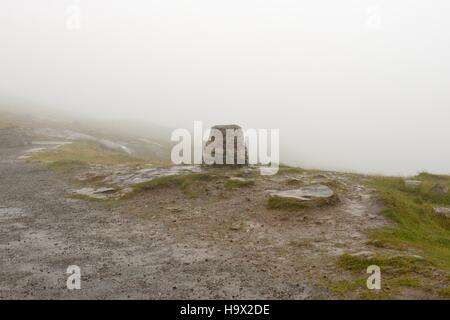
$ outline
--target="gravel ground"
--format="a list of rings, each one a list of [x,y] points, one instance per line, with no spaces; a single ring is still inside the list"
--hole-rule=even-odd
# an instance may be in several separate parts
[[[223,198],[222,202],[208,201],[202,198],[190,200],[176,190],[157,192],[126,201],[118,207],[108,208],[97,203],[67,198],[67,192],[73,188],[62,174],[26,163],[17,159],[27,151],[23,148],[0,150],[0,298],[5,299],[169,299],[225,299],[229,298],[248,299],[276,298],[299,299],[332,298],[323,287],[317,285],[317,278],[338,275],[339,271],[334,269],[333,262],[346,249],[364,249],[366,222],[372,227],[382,226],[386,223],[379,213],[379,207],[364,188],[358,187],[334,209],[328,209],[289,221],[286,215],[280,214],[274,219],[274,214],[263,207],[249,203],[246,194]],[[66,288],[67,272],[69,264],[81,267],[81,290],[71,290]],[[245,227],[234,230],[222,218],[228,209],[233,211],[233,220],[242,219]],[[252,191],[263,197],[263,188],[257,184]],[[183,208],[165,208],[166,204]],[[303,240],[289,245],[294,240]],[[268,185],[277,183],[268,181]]]

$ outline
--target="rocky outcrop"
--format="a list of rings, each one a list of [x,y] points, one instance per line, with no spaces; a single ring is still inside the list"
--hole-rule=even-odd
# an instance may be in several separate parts
[[[31,137],[26,134],[22,129],[15,127],[10,127],[6,128],[0,128],[0,148],[10,148],[31,145],[32,142]]]

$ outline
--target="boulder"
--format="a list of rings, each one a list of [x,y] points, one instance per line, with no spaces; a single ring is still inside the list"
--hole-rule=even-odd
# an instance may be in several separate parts
[[[434,211],[435,215],[444,217],[449,218],[450,218],[450,208],[446,207],[435,207],[437,208],[433,208],[433,213]]]
[[[448,186],[444,184],[440,183],[438,183],[434,185],[430,191],[434,194],[439,196],[443,196],[447,194],[449,190]]]
[[[416,180],[405,180],[405,187],[409,189],[415,190],[421,187],[423,183],[422,181]]]

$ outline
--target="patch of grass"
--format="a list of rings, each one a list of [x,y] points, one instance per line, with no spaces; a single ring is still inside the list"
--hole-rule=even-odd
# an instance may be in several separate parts
[[[380,232],[381,231],[377,230],[369,232],[371,239],[365,244],[379,248],[384,248],[398,250],[404,250],[407,246],[397,241],[391,241],[388,239],[383,239],[383,232],[386,232],[384,231]]]
[[[412,247],[421,251],[421,255],[441,269],[446,271],[450,271],[450,223],[449,219],[436,216],[433,212],[433,207],[448,203],[445,197],[438,199],[427,195],[426,189],[437,181],[450,181],[450,176],[439,176],[423,173],[414,178],[421,179],[425,182],[422,190],[409,190],[404,188],[404,179],[379,177],[373,179],[371,184],[379,193],[381,198],[385,204],[385,208],[383,212],[385,216],[395,222],[395,226],[376,231],[370,234],[371,241],[375,241],[395,247]]]
[[[180,189],[186,193],[193,196],[197,195],[194,189],[193,191],[191,187],[202,185],[198,182],[206,182],[211,181],[219,177],[206,173],[191,173],[189,174],[185,174],[166,176],[161,177],[145,182],[137,184],[133,186],[134,194],[145,191],[158,189],[175,187]]]
[[[420,279],[411,277],[402,277],[394,279],[393,279],[388,283],[392,286],[404,287],[417,288],[422,288],[422,282]]]
[[[441,297],[448,299],[450,299],[450,286],[448,286],[445,288],[438,291],[440,292],[438,292]]]
[[[290,211],[297,211],[303,209],[307,207],[303,202],[293,199],[277,197],[269,197],[268,201],[267,202],[267,207],[270,209],[282,209]]]
[[[422,172],[413,179],[425,181],[439,182],[450,183],[450,176],[446,175],[441,175],[433,174],[425,172]]]
[[[387,300],[391,299],[393,294],[392,292],[388,292],[385,290],[367,290],[358,294],[357,298],[360,300]]]
[[[230,179],[226,181],[225,186],[228,189],[237,189],[243,187],[251,186],[255,184],[254,180],[240,180]]]
[[[341,298],[345,297],[348,298],[356,298],[360,300],[384,300],[391,299],[393,293],[397,291],[395,290],[385,288],[380,290],[369,290],[366,283],[368,279],[364,278],[360,278],[353,280],[349,280],[333,281],[329,280],[325,281],[322,285],[328,290],[335,295]]]
[[[129,164],[138,164],[144,161],[122,152],[110,149],[93,142],[85,142],[79,141],[69,144],[67,144],[55,149],[51,149],[36,153],[29,159],[50,163],[52,166],[54,162],[56,167],[72,163],[99,164],[106,165]]]
[[[274,196],[270,196],[267,202],[267,208],[272,209],[282,209],[290,211],[296,211],[307,208],[311,206],[320,207],[334,204],[338,201],[338,197],[336,195],[330,198],[318,199],[310,203],[308,202],[289,198],[285,198]]]
[[[358,280],[348,281],[327,281],[324,285],[325,287],[333,293],[340,296],[344,295],[348,293],[357,291],[357,290],[365,288],[366,284],[366,280],[364,279],[356,279]]]
[[[285,165],[280,165],[277,173],[278,175],[285,174],[297,174],[304,173],[305,171],[304,169],[296,167],[293,167]]]
[[[84,162],[77,160],[57,160],[59,161],[50,162],[48,165],[49,168],[54,169],[69,169],[80,168],[88,166],[88,164]]]
[[[353,273],[355,275],[364,276],[355,280],[330,282],[327,287],[333,293],[343,296],[347,296],[351,294],[356,294],[357,299],[366,300],[380,300],[390,299],[401,293],[402,288],[415,288],[429,292],[429,288],[424,285],[423,279],[428,279],[432,274],[432,266],[429,262],[415,257],[405,256],[396,256],[392,257],[378,256],[370,258],[361,257],[357,257],[346,254],[340,257],[338,261],[338,266]],[[368,274],[366,274],[367,267],[371,265],[376,265],[380,267],[381,273],[381,290],[369,290],[366,285]]]
[[[398,183],[398,189],[414,197],[415,201],[420,204],[420,203],[429,202],[437,204],[446,205],[450,205],[450,176],[442,175],[438,175],[426,173],[422,173],[411,179],[422,181],[422,185],[416,189],[408,189],[404,184],[403,179],[397,179],[395,183]],[[433,187],[437,184],[441,184],[445,186],[449,187],[449,191],[443,195],[436,194],[432,192]],[[392,182],[396,180],[390,181]]]
[[[343,254],[338,261],[338,266],[346,270],[356,273],[366,272],[368,266],[375,265],[379,266],[383,273],[383,274],[402,275],[409,273],[424,274],[429,274],[431,265],[425,260],[414,257],[406,256],[401,256],[389,257],[379,256],[368,258],[354,256],[347,254]]]

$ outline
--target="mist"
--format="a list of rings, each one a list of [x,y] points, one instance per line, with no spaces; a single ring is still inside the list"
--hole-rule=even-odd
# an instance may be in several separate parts
[[[111,1],[3,0],[0,5],[0,101],[3,105],[26,104],[29,112],[38,113],[45,108],[74,115],[106,120],[127,119],[144,121],[167,127],[192,129],[194,120],[202,120],[205,126],[234,123],[246,128],[280,129],[282,163],[314,168],[397,175],[412,175],[420,171],[450,174],[450,25],[448,1],[361,1],[227,0]]]

